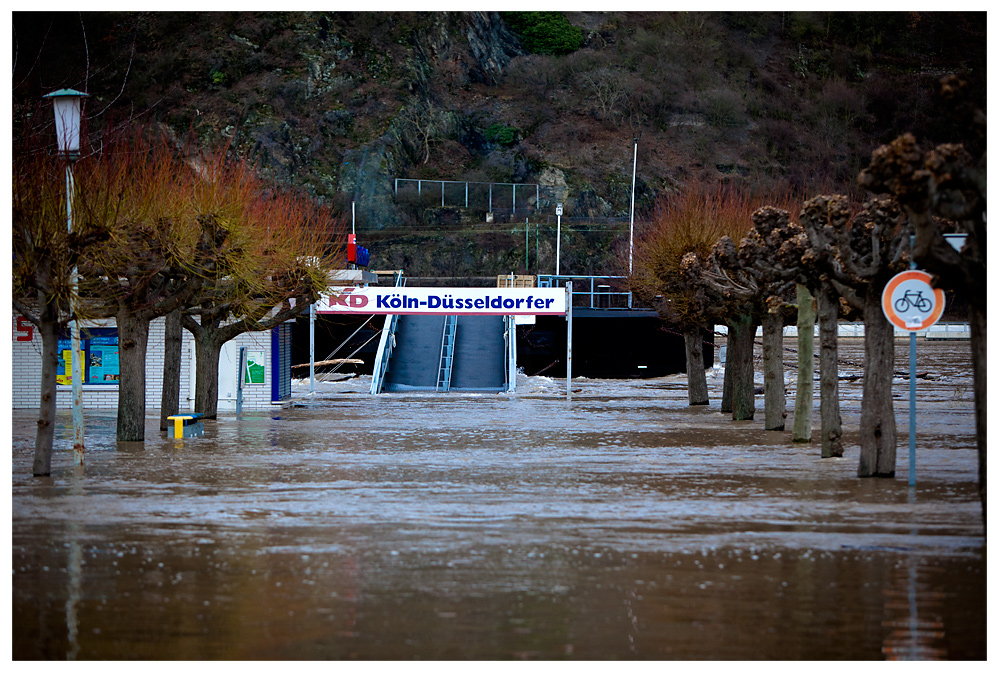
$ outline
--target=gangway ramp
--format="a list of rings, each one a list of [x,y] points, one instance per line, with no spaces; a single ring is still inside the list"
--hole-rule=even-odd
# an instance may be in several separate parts
[[[488,316],[398,315],[394,333],[394,346],[386,362],[382,392],[432,391],[447,392],[499,392],[508,390],[508,363],[509,353],[506,334],[507,326],[503,316]],[[446,366],[450,368],[447,386],[442,386],[441,375]]]

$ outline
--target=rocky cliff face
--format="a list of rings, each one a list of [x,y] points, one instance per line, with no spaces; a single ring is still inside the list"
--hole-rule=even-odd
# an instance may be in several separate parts
[[[984,15],[812,13],[566,13],[569,22],[584,31],[581,49],[560,57],[528,54],[501,14],[494,12],[442,12],[123,13],[14,14],[15,62],[13,76],[15,105],[67,85],[91,92],[86,111],[95,127],[113,118],[153,119],[205,143],[229,142],[236,152],[253,157],[263,172],[350,211],[350,201],[356,201],[359,227],[370,229],[464,226],[480,215],[394,199],[394,178],[540,184],[540,200],[524,199],[541,216],[562,201],[567,217],[626,217],[629,213],[634,139],[639,138],[636,209],[646,210],[660,197],[694,180],[769,190],[848,189],[873,148],[907,129],[930,143],[961,139],[932,93],[941,72],[958,72],[985,97]]]

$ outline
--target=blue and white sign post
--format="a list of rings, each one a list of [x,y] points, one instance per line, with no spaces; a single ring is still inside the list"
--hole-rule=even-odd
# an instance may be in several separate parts
[[[915,449],[916,411],[915,404],[916,382],[916,332],[927,329],[938,321],[944,309],[945,301],[943,290],[932,288],[930,273],[913,269],[898,274],[890,280],[883,291],[881,303],[884,314],[890,323],[900,329],[910,332],[909,455],[909,485],[914,487],[916,482],[915,469],[916,462]]]

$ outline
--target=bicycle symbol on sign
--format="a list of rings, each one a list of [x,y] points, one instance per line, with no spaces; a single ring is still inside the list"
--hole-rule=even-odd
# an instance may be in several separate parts
[[[895,310],[900,313],[905,313],[911,308],[922,313],[929,313],[933,307],[933,302],[928,298],[923,296],[922,291],[907,290],[902,297],[897,300],[894,305]]]

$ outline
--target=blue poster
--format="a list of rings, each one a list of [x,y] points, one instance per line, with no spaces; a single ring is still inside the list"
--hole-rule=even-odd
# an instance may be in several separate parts
[[[90,385],[117,385],[119,378],[118,330],[111,328],[94,328],[81,330],[81,352],[84,383]],[[71,336],[67,333],[61,333],[58,342],[58,354],[57,385],[72,385],[72,345]]]
[[[110,383],[117,382],[119,377],[118,339],[116,334],[112,336],[94,336],[89,341],[87,362],[89,374],[87,378],[88,383]]]

